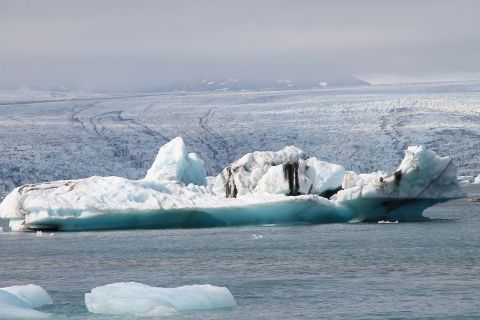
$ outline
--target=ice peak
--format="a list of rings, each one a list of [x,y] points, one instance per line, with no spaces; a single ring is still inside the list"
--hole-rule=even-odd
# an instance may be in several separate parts
[[[204,164],[203,160],[195,153],[187,153],[187,149],[183,140],[181,137],[176,137],[161,147],[151,168],[148,170],[144,180],[151,181],[158,181],[173,180],[180,181],[186,184],[192,183],[198,185],[206,185]]]

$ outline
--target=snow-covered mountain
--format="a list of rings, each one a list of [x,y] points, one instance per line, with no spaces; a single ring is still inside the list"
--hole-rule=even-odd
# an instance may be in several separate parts
[[[354,77],[348,78],[344,78],[340,80],[328,79],[320,79],[313,81],[298,81],[289,77],[283,77],[267,80],[247,80],[236,77],[230,77],[226,78],[206,78],[201,80],[193,81],[176,82],[169,85],[163,85],[153,86],[146,89],[150,92],[196,92],[219,91],[225,91],[266,90],[285,90],[314,89],[330,87],[342,87],[349,86],[370,85],[365,81]]]

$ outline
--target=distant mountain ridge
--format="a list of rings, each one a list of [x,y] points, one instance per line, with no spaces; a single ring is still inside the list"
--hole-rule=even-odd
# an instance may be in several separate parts
[[[278,78],[265,81],[260,81],[246,80],[235,77],[229,77],[227,78],[207,78],[200,80],[193,81],[177,82],[170,85],[165,85],[153,86],[147,89],[147,91],[163,91],[167,92],[182,91],[188,92],[209,91],[231,91],[254,90],[285,90],[308,89],[345,86],[370,85],[368,82],[354,77],[348,79],[336,80],[301,81],[297,81],[289,77]]]
[[[74,85],[62,85],[45,83],[40,86],[11,86],[7,88],[0,88],[3,91],[29,91],[56,92],[61,95],[64,92],[85,92],[98,94],[121,93],[135,93],[142,92],[146,93],[175,92],[216,92],[255,91],[280,90],[289,90],[314,89],[332,87],[367,86],[371,85],[367,81],[354,77],[349,77],[340,79],[324,79],[320,78],[317,80],[298,80],[291,77],[279,77],[274,79],[262,80],[255,80],[245,79],[238,77],[207,77],[202,79],[179,81],[173,81],[170,83],[153,83],[146,85],[132,85],[127,88],[123,87],[119,88],[111,87],[107,84],[103,87],[89,87],[85,88]]]

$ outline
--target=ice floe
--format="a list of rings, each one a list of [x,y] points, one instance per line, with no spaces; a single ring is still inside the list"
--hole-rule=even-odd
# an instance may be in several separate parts
[[[398,222],[398,220],[394,221],[383,220],[379,220],[378,223],[381,224],[397,224]]]
[[[23,285],[0,288],[0,319],[27,319],[48,318],[50,314],[34,310],[45,305],[49,305],[53,303],[51,298],[43,288],[30,284],[28,285]]]
[[[132,282],[123,282],[110,284],[92,289],[90,293],[85,293],[85,302],[88,310],[94,314],[145,316],[158,317],[171,315],[181,311],[202,310],[236,307],[236,303],[233,296],[227,288],[208,285],[190,285],[174,288],[153,287],[148,285]]]

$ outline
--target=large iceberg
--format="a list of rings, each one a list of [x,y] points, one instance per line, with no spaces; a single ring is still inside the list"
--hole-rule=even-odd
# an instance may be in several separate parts
[[[27,319],[48,318],[50,314],[34,310],[34,308],[38,308],[43,306],[53,304],[52,299],[44,289],[35,285],[30,284],[28,285],[23,285],[0,288],[0,319]]]
[[[131,180],[119,177],[92,177],[84,179],[49,182],[18,187],[8,194],[0,205],[0,218],[9,219],[12,230],[24,231],[39,230],[94,230],[140,228],[205,227],[279,223],[314,223],[372,221],[391,219],[402,221],[421,220],[424,209],[436,203],[465,196],[457,181],[457,170],[450,157],[441,157],[423,147],[409,147],[398,169],[390,175],[380,171],[367,174],[359,174],[345,170],[342,166],[325,162],[307,155],[301,150],[293,146],[288,146],[277,152],[259,151],[247,154],[227,167],[216,177],[205,177],[203,162],[196,154],[188,153],[182,138],[175,138],[161,148],[152,167],[143,180]]]
[[[201,310],[236,307],[236,303],[232,295],[228,289],[224,287],[218,287],[210,285],[194,285],[171,288],[154,287],[139,283],[131,282],[124,283],[115,283],[99,287],[92,289],[90,293],[85,293],[85,302],[88,310],[92,313],[110,315],[122,315],[158,317],[172,315],[178,311]]]

